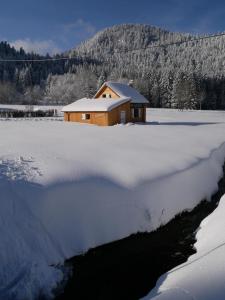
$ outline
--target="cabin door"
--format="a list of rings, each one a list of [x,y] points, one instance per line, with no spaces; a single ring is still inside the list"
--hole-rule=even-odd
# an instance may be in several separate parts
[[[125,124],[126,122],[126,111],[121,111],[120,114],[120,123]]]

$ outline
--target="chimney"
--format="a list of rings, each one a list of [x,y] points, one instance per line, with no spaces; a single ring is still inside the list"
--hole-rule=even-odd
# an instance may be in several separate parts
[[[128,85],[129,86],[133,87],[134,80],[129,80]]]

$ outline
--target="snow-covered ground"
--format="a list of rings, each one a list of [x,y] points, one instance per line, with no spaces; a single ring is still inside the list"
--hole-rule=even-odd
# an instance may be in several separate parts
[[[49,105],[51,106],[43,105],[18,105],[4,104],[0,104],[0,110],[6,109],[17,110],[25,110],[29,109],[38,110],[49,110],[54,109],[58,111],[59,112],[61,112],[63,106]]]
[[[148,121],[146,125],[134,125],[130,124],[107,127],[44,120],[40,121],[0,121],[0,228],[1,232],[0,255],[0,299],[34,299],[41,292],[51,296],[51,291],[62,278],[63,274],[55,265],[62,263],[65,259],[85,251],[92,247],[125,237],[136,232],[153,230],[167,222],[178,213],[186,209],[193,209],[204,197],[208,199],[217,189],[217,183],[222,174],[222,167],[225,156],[225,112],[182,112],[163,110],[148,110]]]
[[[22,111],[40,111],[38,110],[45,111],[54,110],[55,112],[54,114],[60,117],[64,116],[63,115],[62,110],[63,106],[55,105],[56,106],[38,105],[16,105],[4,104],[0,104],[0,111],[13,111],[17,110]]]

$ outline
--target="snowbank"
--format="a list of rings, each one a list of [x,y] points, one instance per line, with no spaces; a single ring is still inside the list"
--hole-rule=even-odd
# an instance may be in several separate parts
[[[86,251],[92,247],[125,237],[136,232],[153,230],[167,222],[182,210],[191,209],[203,199],[208,198],[217,190],[217,183],[222,174],[222,167],[225,155],[224,113],[202,115],[200,112],[150,111],[149,116],[152,123],[144,125],[101,127],[64,122],[46,121],[0,122],[0,186],[1,190],[0,201],[0,227],[1,233],[0,256],[0,299],[34,299],[41,292],[48,296],[64,274],[52,265],[61,264],[67,258]],[[179,121],[186,118],[185,123]]]
[[[156,287],[148,296],[142,299],[148,300],[150,299],[165,300],[182,299],[187,300],[191,299],[206,300],[223,300],[225,297],[225,286],[224,282],[225,274],[225,235],[224,233],[225,221],[224,217],[225,213],[225,196],[223,196],[217,209],[201,223],[201,225],[196,237],[197,239],[195,246],[197,253],[191,256],[188,261],[165,274],[158,281]]]

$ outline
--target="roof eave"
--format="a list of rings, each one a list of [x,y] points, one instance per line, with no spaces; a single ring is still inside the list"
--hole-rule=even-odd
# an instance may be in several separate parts
[[[131,103],[136,104],[148,104],[149,102],[146,98],[146,101],[142,100],[144,101],[139,101],[131,100]]]
[[[65,113],[68,112],[107,112],[111,111],[116,108],[128,102],[131,102],[131,98],[127,98],[129,97],[125,98],[118,101],[122,101],[116,105],[116,102],[115,104],[112,108],[108,109],[102,109],[98,108],[98,110],[96,107],[96,110],[76,110],[72,108],[73,109],[67,108],[67,107],[72,104],[70,104],[67,106],[63,107],[61,111]],[[74,103],[78,101],[80,100],[78,100],[74,102],[72,103]]]

